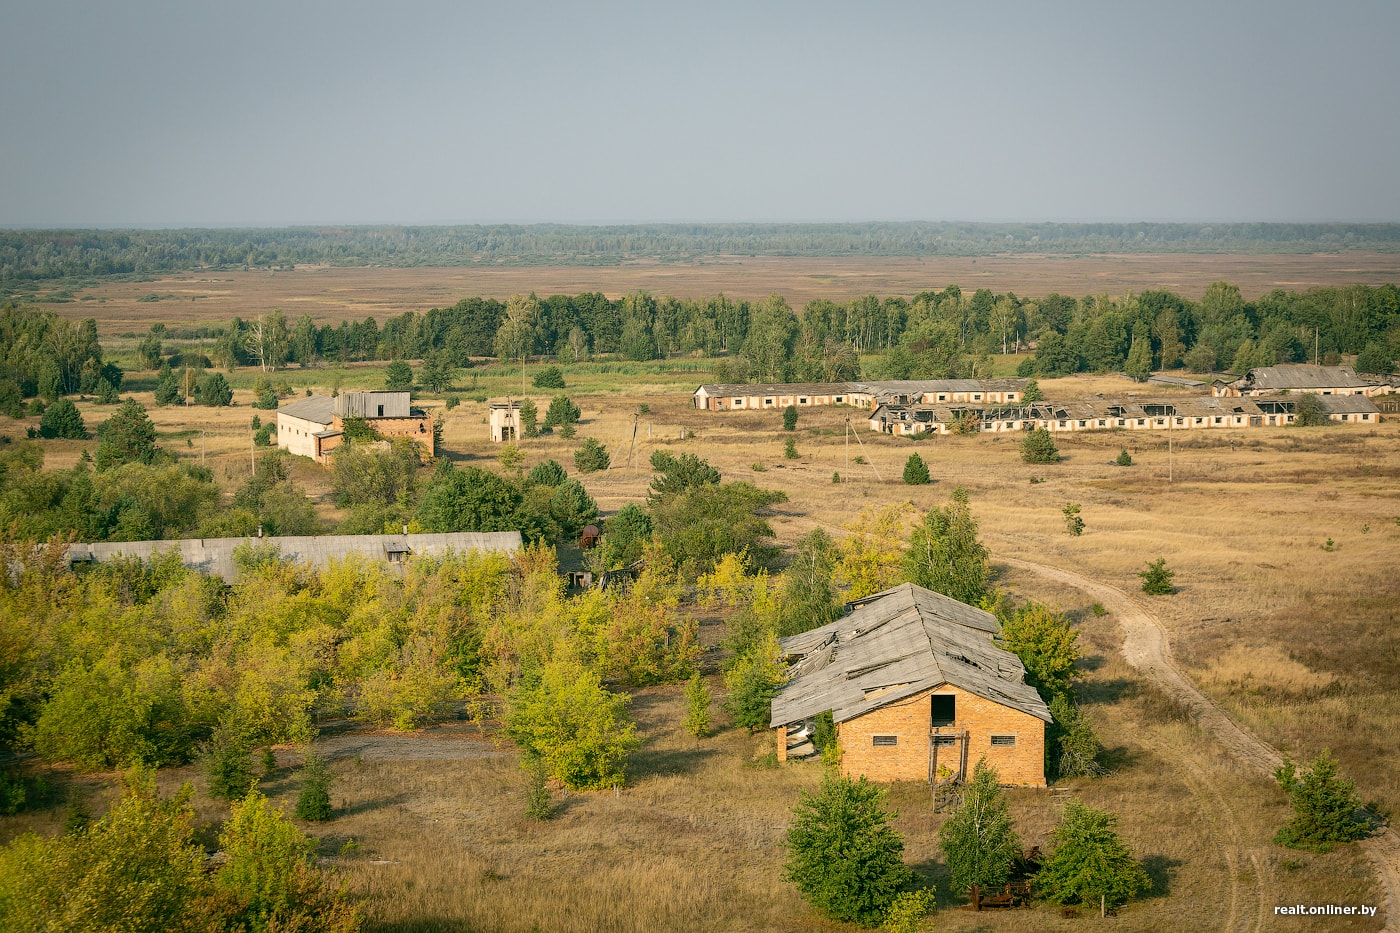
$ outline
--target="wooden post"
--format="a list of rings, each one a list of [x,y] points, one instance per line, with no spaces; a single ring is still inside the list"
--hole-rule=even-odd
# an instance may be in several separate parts
[[[972,899],[972,910],[980,912],[981,908],[980,899],[980,889],[979,885],[974,884],[971,889]]]
[[[1106,895],[1101,894],[1101,918],[1106,917]]]

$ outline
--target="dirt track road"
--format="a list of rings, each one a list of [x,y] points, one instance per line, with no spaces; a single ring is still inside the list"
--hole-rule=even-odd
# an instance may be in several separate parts
[[[1159,621],[1122,590],[1067,570],[1015,558],[999,557],[999,561],[1087,592],[1117,617],[1125,635],[1122,650],[1125,660],[1194,712],[1200,726],[1254,772],[1270,778],[1283,759],[1278,751],[1240,727],[1185,676],[1173,663],[1169,638]],[[1391,827],[1360,843],[1374,867],[1382,890],[1384,930],[1400,933],[1400,835]],[[1256,923],[1243,926],[1258,929],[1273,915],[1267,904],[1277,892],[1264,890],[1269,877],[1256,853],[1236,852],[1227,855],[1232,866],[1244,856],[1253,864],[1259,890],[1259,908]],[[1201,799],[1215,802],[1212,819],[1223,818],[1232,828],[1235,822],[1227,803],[1208,783],[1208,778],[1197,770],[1192,773],[1190,782]],[[1229,928],[1235,928],[1240,916],[1237,891],[1232,890]],[[1235,843],[1233,831],[1227,833]]]

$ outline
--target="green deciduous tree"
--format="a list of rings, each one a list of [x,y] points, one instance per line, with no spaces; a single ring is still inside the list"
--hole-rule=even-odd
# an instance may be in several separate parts
[[[1082,656],[1077,641],[1077,634],[1067,616],[1039,603],[1029,601],[1003,622],[1001,632],[997,637],[997,644],[1018,656],[1026,669],[1026,680],[1048,700],[1054,696],[1069,695],[1078,676],[1074,663]]]
[[[785,493],[755,486],[745,481],[717,485],[698,485],[653,504],[651,512],[654,533],[659,537],[662,549],[689,580],[710,571],[717,560],[728,554],[746,554],[751,562],[765,563],[775,554],[770,542],[774,532],[766,519],[773,505],[787,501]]]
[[[926,463],[918,453],[912,453],[907,460],[903,472],[903,483],[910,485],[923,485],[930,483],[930,474]]]
[[[1053,903],[1120,906],[1151,886],[1150,878],[1119,837],[1115,829],[1116,819],[1112,814],[1086,806],[1077,800],[1071,800],[1066,806],[1063,818],[1053,833],[1057,845],[1034,878],[1035,889]]]
[[[1103,749],[1088,715],[1066,694],[1059,694],[1050,699],[1049,706],[1054,722],[1047,732],[1054,772],[1060,779],[1105,773],[1103,767],[1097,763]]]
[[[634,725],[626,716],[627,695],[607,692],[597,675],[573,660],[558,659],[546,662],[536,675],[528,675],[511,694],[506,721],[507,734],[527,753],[538,757],[551,775],[572,789],[603,789],[623,782],[628,755],[639,744]]]
[[[66,398],[59,398],[43,412],[38,432],[41,438],[86,439],[88,435],[82,416],[73,402]]]
[[[1366,835],[1368,828],[1358,817],[1362,805],[1356,794],[1354,782],[1344,778],[1338,773],[1336,760],[1325,750],[1310,763],[1309,768],[1299,773],[1296,765],[1288,758],[1274,773],[1275,779],[1287,794],[1293,809],[1293,816],[1273,839],[1278,845],[1324,852],[1336,844],[1351,842]]]
[[[1044,428],[1037,427],[1027,433],[1021,444],[1021,458],[1024,462],[1036,464],[1054,463],[1060,461],[1060,454],[1049,431]]]
[[[420,382],[428,390],[435,393],[442,393],[451,388],[456,375],[456,369],[447,353],[440,350],[430,350],[423,358],[420,370]]]
[[[961,801],[939,831],[939,841],[949,868],[954,890],[965,891],[975,884],[985,890],[999,887],[1007,882],[1020,852],[1019,840],[1013,829],[1005,795],[999,785],[997,770],[982,759],[975,766],[972,779],[963,789]]]
[[[435,473],[419,504],[416,517],[426,531],[436,533],[460,531],[499,531],[518,530],[516,519],[522,500],[520,491],[514,484],[495,474],[472,466],[458,468],[445,460]]]
[[[929,511],[920,525],[915,528],[904,561],[905,571],[909,581],[971,605],[977,605],[988,592],[990,576],[987,551],[978,538],[978,526],[970,511],[967,491],[959,486],[954,490],[947,506]]]
[[[756,732],[768,728],[771,716],[771,703],[786,679],[786,673],[780,660],[780,652],[775,638],[771,635],[744,655],[740,656],[725,673],[726,696],[722,706],[737,726]]]
[[[1319,397],[1311,393],[1304,393],[1298,397],[1294,411],[1295,417],[1294,426],[1325,426],[1331,423],[1327,411]]]
[[[650,484],[649,501],[655,503],[690,488],[703,485],[719,485],[721,477],[720,473],[706,461],[689,452],[676,456],[664,450],[655,450],[649,459],[655,473]]]
[[[828,772],[816,794],[803,793],[793,809],[794,819],[787,833],[787,858],[785,876],[812,906],[830,918],[872,927],[884,920],[899,891],[912,880],[913,874],[902,861],[903,840],[890,824],[895,815],[886,806],[884,791],[863,777],[855,780]]]
[[[408,363],[402,360],[395,360],[388,365],[385,374],[386,378],[385,389],[389,391],[409,390],[413,383],[413,373]]]

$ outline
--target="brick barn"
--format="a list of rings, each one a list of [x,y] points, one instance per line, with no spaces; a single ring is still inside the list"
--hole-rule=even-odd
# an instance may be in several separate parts
[[[771,726],[775,729],[780,760],[813,753],[809,738],[815,717],[829,711],[835,723],[843,773],[883,781],[911,780],[937,782],[965,778],[981,757],[996,767],[1002,784],[1044,786],[1045,727],[1052,717],[1037,691],[1026,683],[1020,658],[992,643],[1000,627],[994,615],[909,583],[851,603],[851,611],[834,623],[780,640],[792,676],[772,703]]]

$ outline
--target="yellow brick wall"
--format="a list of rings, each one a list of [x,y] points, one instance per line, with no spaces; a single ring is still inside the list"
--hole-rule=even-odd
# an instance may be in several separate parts
[[[968,732],[968,774],[982,756],[997,769],[1000,783],[1044,787],[1044,721],[948,685],[883,707],[839,725],[842,771],[852,777],[863,775],[878,781],[913,780],[926,781],[929,772],[931,693],[956,696],[956,724],[941,731]],[[940,749],[939,763],[957,767],[959,746],[945,746]],[[872,745],[874,735],[897,735],[899,743],[893,747]],[[991,735],[1015,735],[1015,746],[991,746]]]

